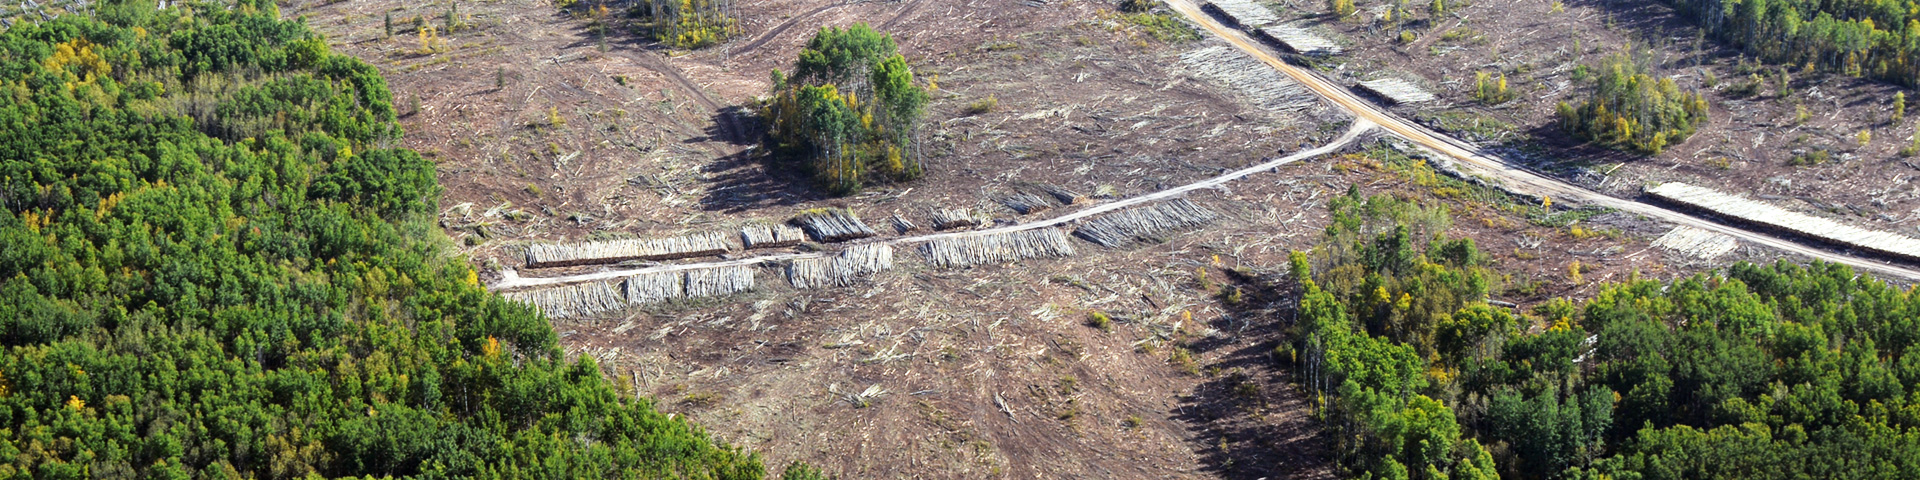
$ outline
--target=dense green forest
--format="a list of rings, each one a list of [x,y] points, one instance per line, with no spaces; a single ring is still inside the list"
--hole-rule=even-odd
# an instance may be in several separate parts
[[[1668,145],[1680,143],[1692,135],[1698,126],[1707,122],[1709,109],[1705,99],[1696,92],[1682,90],[1668,77],[1651,75],[1648,57],[1623,53],[1606,56],[1596,67],[1580,66],[1572,77],[1577,82],[1591,82],[1591,95],[1577,105],[1558,103],[1556,113],[1565,130],[1576,137],[1610,147],[1651,155],[1661,153]]]
[[[770,149],[801,164],[814,175],[821,186],[836,194],[847,194],[875,181],[915,179],[923,173],[914,136],[929,97],[925,89],[915,82],[914,75],[890,35],[876,32],[863,23],[846,28],[828,27],[819,31],[800,53],[790,77],[779,70],[772,71],[772,96],[762,102],[761,115],[771,124],[767,139]]]
[[[1698,23],[1707,34],[1732,44],[1746,53],[1774,62],[1844,73],[1855,76],[1870,76],[1910,87],[1920,87],[1920,3],[1913,0],[1664,0],[1682,15]]]
[[[1385,196],[1364,197],[1354,191],[1331,204],[1335,220],[1315,255],[1295,254],[1293,272],[1301,287],[1295,342],[1276,353],[1295,365],[1337,440],[1343,468],[1360,478],[1530,478],[1641,479],[1902,478],[1920,470],[1920,295],[1831,264],[1735,265],[1719,275],[1701,275],[1666,283],[1637,278],[1605,287],[1589,302],[1551,301],[1522,316],[1485,304],[1488,282],[1485,261],[1469,241],[1444,237],[1446,212]]]
[[[138,0],[102,2],[95,18],[65,16],[41,24],[21,23],[0,38],[0,279],[0,478],[283,478],[356,476],[444,478],[759,478],[765,475],[758,457],[713,441],[701,429],[656,412],[646,400],[624,399],[591,360],[565,361],[542,315],[484,291],[463,259],[452,256],[430,221],[438,193],[432,163],[401,147],[389,90],[376,68],[330,51],[325,41],[299,21],[281,21],[269,0],[240,0],[235,5],[186,3],[162,11]]]

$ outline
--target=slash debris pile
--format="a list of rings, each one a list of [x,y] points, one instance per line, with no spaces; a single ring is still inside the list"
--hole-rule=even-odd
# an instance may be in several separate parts
[[[1183,197],[1153,205],[1153,206],[1129,209],[1103,215],[1087,221],[1074,231],[1074,235],[1093,243],[1110,248],[1123,246],[1136,242],[1159,242],[1158,234],[1169,231],[1194,227],[1210,221],[1217,217],[1215,213],[1192,203]]]
[[[932,240],[921,246],[920,251],[933,266],[941,268],[956,268],[989,263],[1001,263],[1031,258],[1068,256],[1074,253],[1072,246],[1065,234],[1054,228],[1038,229],[996,234],[972,235]]]
[[[526,254],[527,266],[531,268],[570,266],[603,263],[614,263],[631,260],[664,260],[716,255],[728,252],[731,248],[724,235],[713,232],[700,232],[676,237],[647,239],[628,239],[604,241],[557,244],[534,244],[529,246]]]
[[[800,226],[816,239],[825,242],[836,242],[875,236],[876,232],[864,223],[849,208],[822,208],[805,211],[790,222]]]
[[[836,255],[795,260],[788,265],[787,272],[788,279],[794,287],[802,289],[832,286],[846,286],[867,275],[893,269],[893,250],[890,245],[882,244],[854,245]]]

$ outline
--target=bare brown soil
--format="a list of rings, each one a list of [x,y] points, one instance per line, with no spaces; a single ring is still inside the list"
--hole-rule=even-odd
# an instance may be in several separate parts
[[[848,205],[880,229],[894,212],[924,221],[927,207],[973,206],[1007,223],[1019,217],[992,199],[1028,181],[1128,196],[1204,179],[1340,133],[1330,120],[1250,109],[1238,94],[1178,73],[1178,54],[1200,44],[1165,45],[1113,17],[1104,1],[1068,0],[1033,9],[1016,0],[835,3],[815,0],[739,2],[744,34],[726,44],[690,52],[665,50],[618,26],[602,37],[580,19],[539,0],[459,3],[467,28],[444,34],[446,50],[424,54],[408,19],[419,15],[437,27],[451,3],[379,0],[285,5],[331,38],[335,49],[368,60],[387,73],[408,130],[407,143],[440,163],[442,224],[477,263],[494,268],[519,266],[515,247],[527,243],[727,228],[753,219],[782,220],[807,207]],[[858,287],[794,292],[767,271],[757,292],[556,324],[570,355],[593,356],[630,391],[655,398],[662,410],[692,417],[723,439],[765,454],[771,466],[802,459],[849,478],[1330,478],[1334,473],[1309,401],[1290,387],[1289,371],[1267,355],[1285,336],[1289,309],[1284,257],[1320,240],[1328,198],[1353,185],[1449,204],[1458,229],[1494,255],[1506,279],[1496,297],[1528,303],[1554,295],[1591,295],[1597,282],[1639,273],[1664,278],[1697,270],[1645,245],[1663,227],[1618,215],[1587,220],[1602,235],[1536,226],[1510,208],[1468,201],[1362,156],[1302,162],[1192,196],[1224,216],[1215,226],[1153,246],[1113,251],[1078,242],[1075,257],[960,270],[932,270],[904,251],[900,268]],[[814,30],[856,22],[871,23],[895,34],[919,74],[939,84],[925,127],[928,178],[833,200],[816,194],[807,179],[757,154],[751,103],[767,86],[768,70],[786,66]],[[991,113],[965,115],[966,105],[989,96],[999,101]],[[1111,332],[1085,325],[1091,310],[1113,315]],[[1592,266],[1577,283],[1567,273],[1573,259]],[[575,267],[522,273],[551,275],[609,267]],[[387,38],[382,23],[391,11],[397,31]],[[1243,291],[1239,304],[1222,300],[1233,287]]]

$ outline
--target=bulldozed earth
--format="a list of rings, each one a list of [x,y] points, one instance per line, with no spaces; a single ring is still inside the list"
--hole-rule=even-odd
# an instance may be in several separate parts
[[[1320,102],[1278,103],[1221,76],[1197,53],[1220,46],[1214,40],[1160,36],[1099,0],[923,0],[900,2],[769,1],[738,4],[740,33],[723,44],[689,51],[664,48],[634,29],[617,8],[605,15],[540,1],[423,2],[375,1],[285,4],[328,37],[334,49],[378,65],[390,81],[409,144],[439,165],[442,228],[493,283],[506,276],[547,277],[699,261],[683,259],[526,268],[529,244],[668,237],[783,222],[808,209],[845,206],[887,237],[896,216],[927,227],[934,209],[966,209],[986,228],[1031,221],[1199,181],[1328,142],[1346,131],[1350,118]],[[898,265],[848,286],[802,289],[787,284],[776,266],[756,267],[758,283],[749,293],[683,300],[555,320],[568,354],[592,358],[628,392],[653,399],[661,410],[693,418],[719,438],[763,454],[775,467],[799,459],[849,478],[1331,478],[1336,472],[1313,408],[1272,354],[1290,328],[1292,285],[1285,277],[1288,252],[1314,248],[1326,223],[1326,201],[1352,187],[1448,206],[1456,235],[1474,238],[1504,277],[1493,297],[1522,307],[1553,297],[1584,297],[1608,279],[1685,276],[1737,259],[1769,261],[1779,254],[1743,246],[1707,260],[1653,245],[1670,227],[1619,213],[1548,208],[1454,179],[1403,153],[1391,139],[1370,135],[1339,151],[1185,195],[1217,216],[1204,226],[1114,248],[1073,239],[1074,255],[939,269],[908,248],[897,253]],[[937,86],[921,133],[927,176],[838,198],[821,194],[806,175],[761,151],[755,101],[818,28],[858,22],[893,34],[919,78]],[[1628,160],[1543,141],[1512,144],[1520,152],[1585,152],[1575,169],[1608,170],[1597,186],[1631,196],[1641,182],[1674,175],[1735,191],[1747,175],[1717,175],[1692,153],[1760,118],[1716,109],[1714,126],[1654,160]],[[1457,90],[1429,84],[1443,101],[1405,111],[1442,122],[1485,117],[1520,126],[1487,131],[1487,141],[1537,134],[1546,122],[1537,101],[1490,109],[1468,105]],[[1318,27],[1346,33],[1348,68],[1409,69],[1440,80],[1453,59],[1374,43],[1345,24]],[[1078,193],[1086,200],[1021,214],[1005,200],[1041,185]],[[1755,160],[1752,175],[1865,175],[1833,164],[1771,174]],[[838,245],[807,242],[782,251],[838,250]],[[414,25],[444,26],[426,37]]]

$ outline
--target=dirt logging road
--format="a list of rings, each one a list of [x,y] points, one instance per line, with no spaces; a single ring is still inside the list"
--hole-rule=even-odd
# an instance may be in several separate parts
[[[1242,31],[1225,26],[1190,0],[1165,0],[1170,7],[1207,31],[1304,85],[1324,99],[1359,118],[1376,124],[1385,130],[1506,182],[1508,188],[1556,200],[1583,203],[1632,213],[1675,224],[1690,226],[1728,235],[1742,240],[1788,252],[1909,280],[1920,280],[1920,270],[1840,253],[1763,233],[1731,226],[1655,205],[1607,195],[1531,171],[1471,145],[1399,117],[1356,95],[1350,90],[1309,71],[1284,62],[1266,45],[1251,38]]]
[[[1299,161],[1331,153],[1352,143],[1376,127],[1373,123],[1361,118],[1352,123],[1344,134],[1324,145],[1233,171],[1198,182],[1098,205],[1061,216],[989,229],[929,234],[909,237],[888,238],[858,243],[879,243],[900,246],[961,237],[994,235],[1059,226],[1092,217],[1158,201],[1172,199],[1196,190],[1213,188],[1247,176]],[[808,252],[770,255],[719,261],[654,266],[640,269],[617,270],[558,277],[520,277],[512,270],[503,271],[504,277],[489,287],[496,291],[614,279],[643,274],[721,267],[754,265],[764,263],[826,256],[834,252]]]

